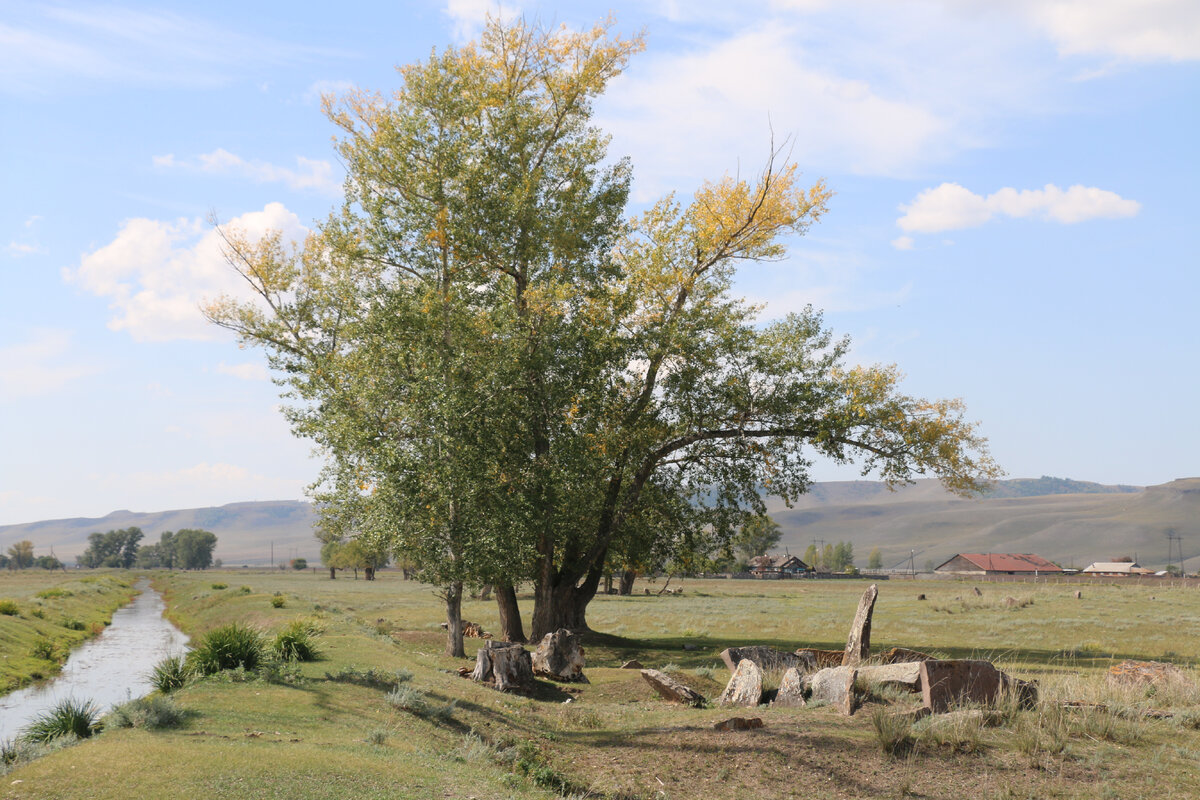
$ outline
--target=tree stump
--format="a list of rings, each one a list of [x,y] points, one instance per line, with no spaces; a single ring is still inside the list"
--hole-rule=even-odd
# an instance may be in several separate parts
[[[535,684],[530,654],[520,644],[488,640],[478,652],[475,669],[471,674],[472,679],[480,683],[492,682],[497,690],[505,692],[529,692]]]

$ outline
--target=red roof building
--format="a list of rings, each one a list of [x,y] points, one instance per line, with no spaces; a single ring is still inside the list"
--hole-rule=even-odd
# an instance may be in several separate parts
[[[990,553],[986,554],[958,554],[934,569],[936,574],[963,575],[1021,575],[1058,574],[1064,572],[1060,567],[1035,554]]]

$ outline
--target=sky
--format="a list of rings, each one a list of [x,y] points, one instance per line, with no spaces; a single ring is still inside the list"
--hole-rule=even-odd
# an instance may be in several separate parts
[[[1199,473],[1199,217],[1200,5],[1193,0],[789,0],[608,3],[460,0],[406,2],[102,3],[5,0],[0,13],[0,523],[301,497],[320,469],[308,443],[291,437],[262,356],[201,319],[202,301],[240,288],[221,258],[214,222],[297,235],[340,203],[343,172],[319,98],[355,87],[389,92],[401,85],[397,67],[476,37],[488,13],[583,29],[613,12],[616,31],[645,34],[646,46],[596,105],[596,122],[611,134],[610,154],[631,157],[635,173],[631,215],[668,191],[685,198],[704,181],[760,169],[773,143],[783,143],[808,180],[824,179],[836,193],[828,214],[777,263],[744,266],[734,289],[764,306],[763,321],[814,304],[834,331],[851,336],[854,362],[898,364],[910,395],[962,398],[1010,477],[1053,476],[1148,486]],[[853,479],[857,469],[818,463],[817,480]]]

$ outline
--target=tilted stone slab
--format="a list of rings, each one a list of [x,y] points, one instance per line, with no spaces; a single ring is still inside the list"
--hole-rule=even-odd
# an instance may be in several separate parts
[[[579,636],[566,629],[560,629],[556,632],[545,634],[532,657],[532,668],[535,675],[549,678],[556,681],[571,682],[589,682],[582,672],[585,665],[584,650]]]
[[[862,595],[858,608],[847,639],[842,665],[847,666],[856,666],[869,658],[870,650],[871,621],[875,603],[878,596],[878,585],[872,584]]]
[[[921,691],[921,683],[920,662],[908,662],[870,666],[859,666],[859,678],[870,683],[897,687],[915,693]]]
[[[745,659],[753,661],[763,672],[802,666],[806,663],[796,654],[783,651],[767,646],[757,645],[751,646],[729,648],[721,652],[720,656],[731,672],[736,671],[738,664]]]
[[[933,659],[935,657],[922,652],[908,648],[894,647],[885,651],[879,655],[879,660],[884,664],[889,664],[924,661]]]
[[[643,669],[640,674],[659,694],[670,701],[701,708],[705,703],[705,698],[694,690],[680,683],[664,673],[654,669]]]
[[[717,702],[718,706],[736,706],[753,707],[759,705],[762,700],[763,690],[762,671],[756,663],[749,659],[743,659],[737,666],[737,668]]]
[[[771,705],[781,707],[802,707],[807,705],[805,698],[805,685],[804,677],[799,669],[793,667],[786,670]]]
[[[858,668],[847,666],[839,666],[820,670],[809,677],[809,684],[811,691],[810,702],[827,702],[845,715],[852,715],[857,708],[857,700],[854,689],[858,673]]]
[[[930,660],[920,663],[921,687],[924,705],[936,713],[944,713],[953,707],[965,704],[994,705],[1005,691],[1013,693],[1024,708],[1036,705],[1038,693],[1036,684],[1015,679],[999,670],[990,662],[982,660]]]

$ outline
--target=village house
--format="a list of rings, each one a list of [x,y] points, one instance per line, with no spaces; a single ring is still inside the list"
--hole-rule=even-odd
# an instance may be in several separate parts
[[[1036,554],[993,553],[981,554],[963,554],[959,553],[935,569],[935,574],[971,576],[1008,575],[1021,575],[1034,576],[1046,574],[1060,574],[1064,571],[1058,566]]]
[[[1135,562],[1122,562],[1095,562],[1082,570],[1083,574],[1100,577],[1124,577],[1154,574],[1152,570],[1144,568]]]
[[[784,576],[801,575],[811,571],[811,567],[795,556],[785,555],[765,555],[756,557],[750,560],[749,565],[750,572],[760,577],[769,576]]]

